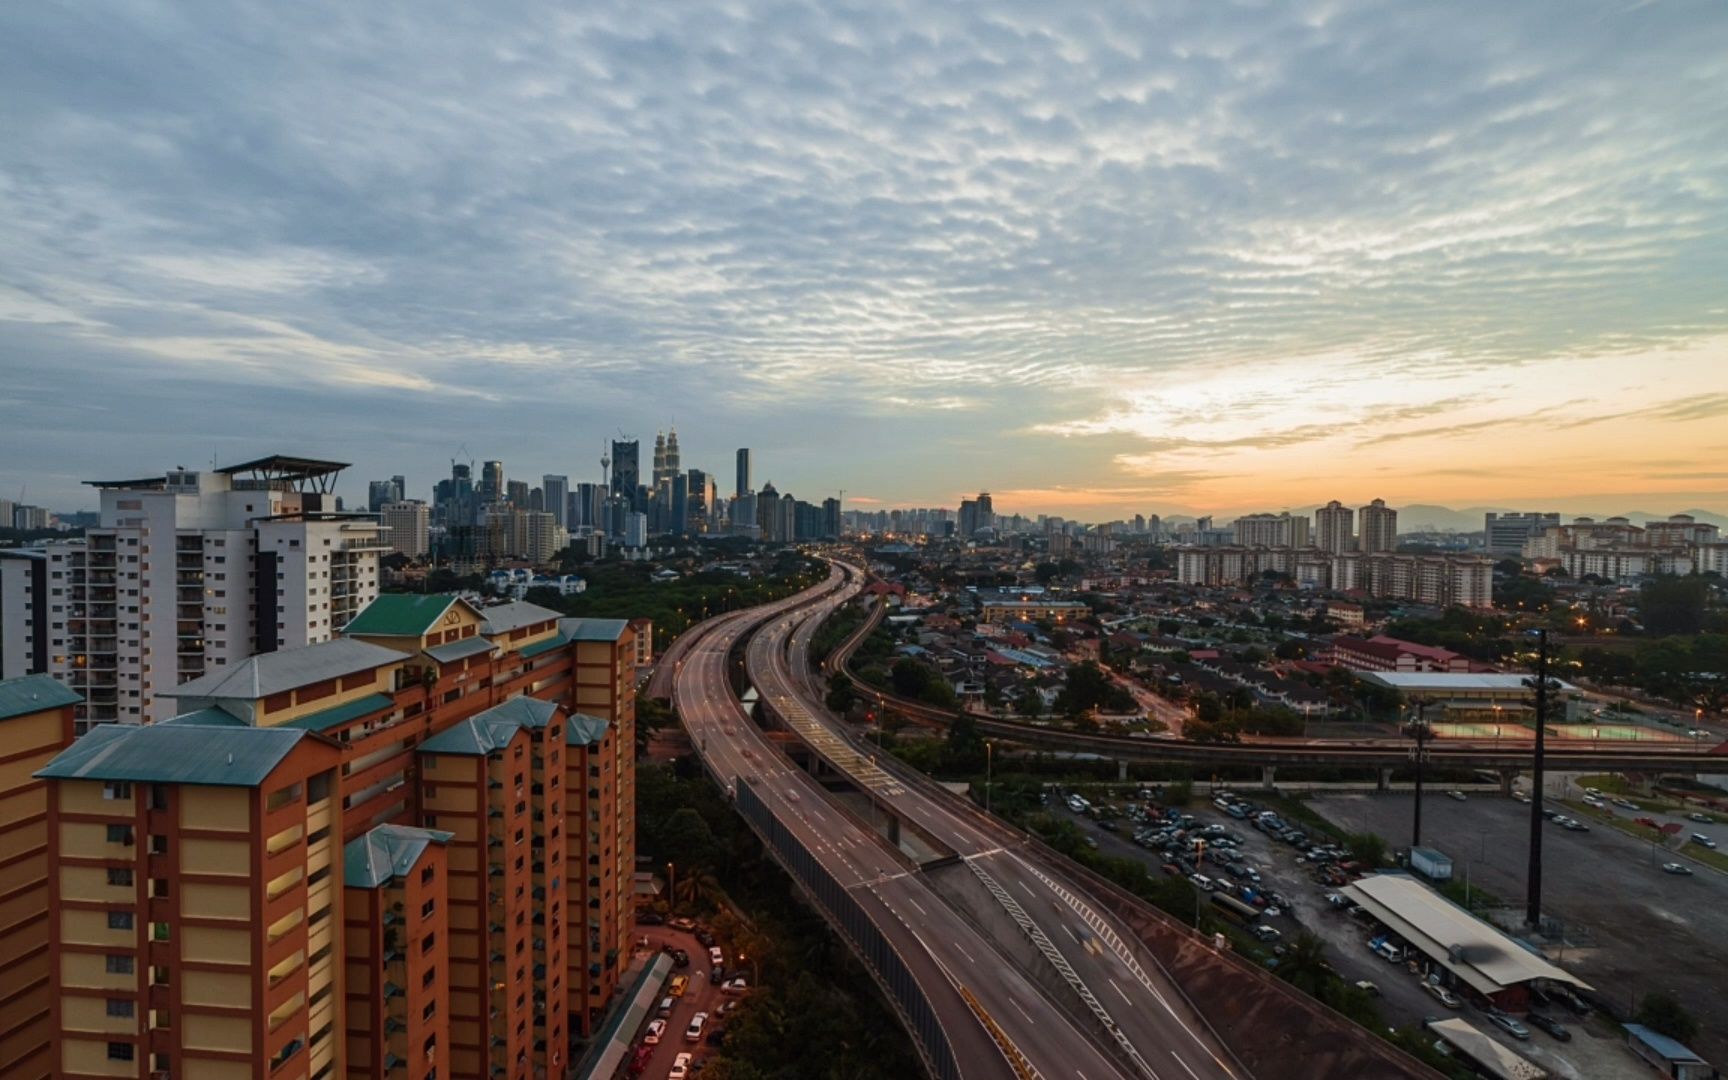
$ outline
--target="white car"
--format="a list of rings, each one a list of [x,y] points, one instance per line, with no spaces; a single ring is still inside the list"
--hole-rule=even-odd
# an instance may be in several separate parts
[[[647,1045],[657,1045],[661,1040],[667,1024],[667,1020],[658,1018],[650,1021],[642,1042]]]
[[[685,1042],[696,1042],[700,1040],[704,1026],[708,1017],[708,1012],[697,1012],[692,1017],[685,1034]]]
[[[687,1051],[678,1054],[667,1076],[667,1080],[687,1080],[693,1055]]]
[[[748,989],[747,981],[742,977],[736,977],[725,982],[721,987],[722,992],[727,994],[734,995],[744,994]]]
[[[1447,797],[1460,802],[1466,801],[1467,797],[1462,791],[1456,790],[1450,790],[1446,792]]]
[[[1688,866],[1684,864],[1676,862],[1670,862],[1662,865],[1661,869],[1665,872],[1670,874],[1682,876],[1689,876],[1693,875],[1692,869]]]
[[[1446,988],[1434,982],[1425,982],[1423,985],[1425,990],[1438,1000],[1445,1007],[1451,1009],[1461,1008],[1462,1002],[1456,995]]]

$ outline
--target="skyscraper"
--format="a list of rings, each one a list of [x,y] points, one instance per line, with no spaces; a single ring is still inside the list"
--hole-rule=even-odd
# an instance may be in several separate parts
[[[405,496],[399,485],[399,477],[391,480],[371,481],[368,486],[368,511],[374,513],[379,512],[387,504],[401,501]]]
[[[504,500],[516,507],[522,509],[528,509],[530,504],[530,489],[526,481],[513,480],[507,482],[504,489],[505,493]]]
[[[425,503],[416,500],[390,503],[381,508],[380,519],[385,532],[382,540],[395,552],[414,559],[424,559],[429,551],[429,510]]]
[[[1384,500],[1377,498],[1360,509],[1359,550],[1365,553],[1394,551],[1397,545],[1397,511],[1385,505]]]
[[[544,509],[553,514],[557,524],[569,528],[568,511],[569,481],[566,475],[545,474],[542,485]]]
[[[652,461],[651,486],[657,488],[667,475],[666,458],[666,440],[663,432],[657,431]]]
[[[749,448],[739,448],[736,452],[736,474],[734,498],[741,498],[751,491],[751,452]]]
[[[1316,546],[1327,553],[1340,554],[1355,549],[1354,527],[1355,511],[1335,499],[1316,511]]]
[[[665,466],[668,476],[681,472],[680,454],[677,434],[675,427],[669,430],[666,443],[666,455]]]
[[[505,476],[502,462],[494,460],[483,462],[480,486],[480,494],[482,503],[495,503],[505,499]]]
[[[639,442],[635,440],[613,440],[612,445],[612,494],[630,509],[640,509],[638,489],[640,485],[639,454]]]

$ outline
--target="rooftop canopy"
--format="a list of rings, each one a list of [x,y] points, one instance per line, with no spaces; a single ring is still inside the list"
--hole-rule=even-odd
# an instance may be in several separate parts
[[[277,489],[310,490],[327,493],[332,490],[336,474],[349,466],[345,463],[284,455],[271,455],[265,457],[217,469],[216,472],[236,479],[253,481],[259,485]]]

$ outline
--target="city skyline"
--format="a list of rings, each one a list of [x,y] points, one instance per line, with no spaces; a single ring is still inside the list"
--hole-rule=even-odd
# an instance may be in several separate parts
[[[1230,513],[1350,499],[1588,510],[1728,510],[1728,311],[1721,299],[1728,276],[1728,105],[1720,91],[1728,22],[1718,5],[1619,3],[1421,12],[1374,4],[1239,11],[1221,7],[957,10],[917,4],[820,17],[748,5],[703,14],[593,5],[578,15],[528,6],[478,19],[458,8],[340,18],[317,6],[235,13],[222,49],[203,48],[192,16],[119,3],[97,24],[51,8],[9,11],[0,28],[0,98],[14,104],[0,150],[0,345],[8,376],[0,407],[10,440],[0,492],[73,509],[80,480],[110,474],[113,461],[227,463],[292,445],[355,463],[355,476],[437,476],[475,432],[509,430],[513,445],[488,446],[522,476],[597,474],[597,446],[620,428],[648,438],[647,413],[676,414],[689,461],[723,477],[734,446],[753,446],[755,475],[797,493],[847,492],[848,505],[954,505],[963,493],[991,489],[1005,510],[1104,518],[1147,512]]]

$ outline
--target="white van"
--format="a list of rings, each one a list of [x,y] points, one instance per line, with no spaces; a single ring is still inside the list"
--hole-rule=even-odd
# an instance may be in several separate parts
[[[1216,885],[1209,877],[1199,874],[1195,874],[1190,879],[1193,884],[1204,891],[1211,892],[1216,889]]]

